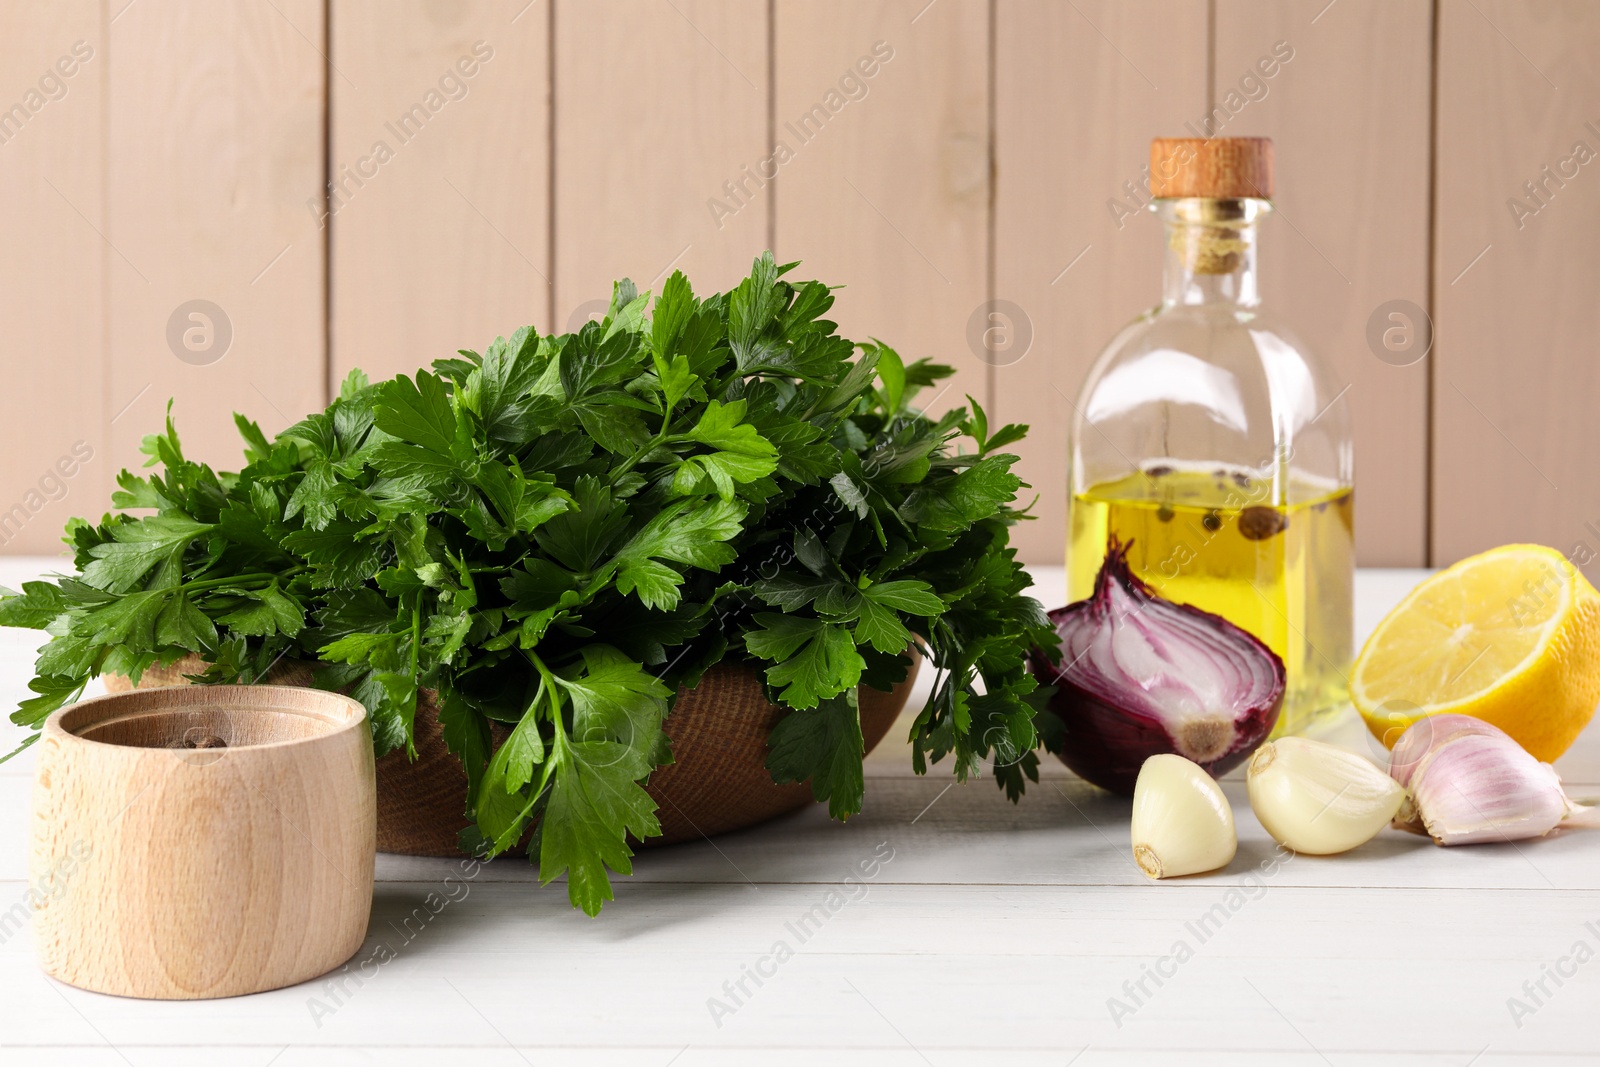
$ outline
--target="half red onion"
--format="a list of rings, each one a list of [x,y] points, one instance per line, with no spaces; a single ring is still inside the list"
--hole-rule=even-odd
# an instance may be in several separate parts
[[[1131,572],[1127,560],[1128,547],[1112,538],[1092,596],[1048,613],[1061,639],[1061,665],[1051,664],[1041,651],[1032,656],[1032,671],[1041,683],[1057,687],[1047,706],[1066,726],[1059,758],[1078,775],[1110,791],[1131,795],[1140,767],[1149,756],[1171,752],[1191,760],[1216,777],[1242,762],[1265,740],[1276,722],[1285,692],[1285,668],[1280,658],[1256,637],[1218,615],[1163,599]]]

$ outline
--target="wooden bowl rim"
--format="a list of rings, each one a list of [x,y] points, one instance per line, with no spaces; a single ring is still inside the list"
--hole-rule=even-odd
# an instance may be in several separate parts
[[[48,717],[42,735],[63,744],[81,744],[126,753],[129,759],[168,749],[101,741],[84,736],[79,731],[164,711],[179,711],[195,705],[220,706],[225,710],[259,710],[290,714],[322,724],[326,728],[310,736],[227,746],[216,753],[252,753],[313,744],[326,744],[352,731],[365,728],[368,714],[361,702],[338,693],[306,687],[270,685],[203,685],[182,684],[101,695],[60,708]]]

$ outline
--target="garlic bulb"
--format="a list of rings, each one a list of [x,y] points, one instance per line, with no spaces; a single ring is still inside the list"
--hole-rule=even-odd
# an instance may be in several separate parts
[[[1394,759],[1409,761],[1410,801],[1395,821],[1399,828],[1428,833],[1440,846],[1519,840],[1543,836],[1574,815],[1590,810],[1567,799],[1554,768],[1538,760],[1497,727],[1466,716],[1444,715],[1420,719],[1409,728],[1395,746]]]
[[[1216,781],[1199,765],[1176,754],[1159,754],[1147,758],[1141,766],[1134,789],[1131,835],[1134,858],[1142,871],[1155,879],[1201,873],[1225,867],[1235,855],[1237,839],[1231,808]]]
[[[1328,744],[1297,737],[1285,737],[1260,748],[1251,760],[1247,777],[1248,795],[1257,818],[1276,841],[1295,852],[1318,855],[1342,852],[1367,842],[1396,815],[1406,791],[1384,772],[1362,756]]]

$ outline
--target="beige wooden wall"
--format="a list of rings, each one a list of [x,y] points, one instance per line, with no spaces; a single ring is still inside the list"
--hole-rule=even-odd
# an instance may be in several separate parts
[[[1600,549],[1600,363],[1592,354],[1599,324],[1600,148],[1600,4],[1579,0],[477,0],[57,0],[0,12],[0,296],[6,390],[0,394],[0,550],[53,553],[65,518],[104,511],[117,469],[137,463],[140,437],[158,426],[168,396],[191,453],[231,467],[238,454],[229,412],[245,411],[273,432],[320,405],[350,367],[392,375],[531,321],[544,331],[568,329],[625,273],[646,288],[681,267],[702,291],[728,286],[764,246],[843,289],[836,310],[843,329],[958,366],[955,388],[985,400],[993,418],[1031,422],[1023,469],[1039,493],[1038,518],[1018,533],[1028,560],[1061,559],[1063,456],[1073,396],[1099,346],[1157,295],[1160,239],[1138,187],[1149,139],[1213,120],[1213,132],[1276,138],[1280,204],[1264,239],[1265,292],[1324,356],[1355,413],[1360,557],[1366,565],[1435,565],[1507,539],[1543,540],[1586,560]],[[1433,315],[1433,351],[1375,354],[1368,324],[1388,301],[1408,301]],[[776,181],[749,177],[783,143]],[[971,341],[995,324],[996,352]]]

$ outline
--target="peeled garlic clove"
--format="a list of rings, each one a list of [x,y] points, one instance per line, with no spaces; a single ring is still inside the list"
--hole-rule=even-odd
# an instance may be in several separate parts
[[[1200,765],[1175,754],[1157,754],[1144,760],[1134,788],[1131,836],[1134,857],[1141,870],[1154,879],[1201,873],[1223,868],[1232,860],[1238,843],[1231,808],[1216,781]]]
[[[1406,791],[1383,771],[1362,756],[1329,744],[1296,737],[1285,737],[1260,748],[1251,760],[1247,776],[1248,795],[1257,818],[1277,842],[1299,853],[1318,855],[1344,852],[1368,841],[1396,815]]]
[[[1395,744],[1391,753],[1389,773],[1402,787],[1409,787],[1415,770],[1427,754],[1455,737],[1474,734],[1510,738],[1502,730],[1483,720],[1467,715],[1447,713],[1427,716],[1411,724]]]
[[[1413,804],[1427,833],[1441,846],[1519,840],[1543,836],[1560,824],[1574,809],[1563,790],[1555,769],[1530,754],[1511,738],[1497,730],[1493,733],[1458,734],[1433,747],[1417,766],[1412,775]]]

